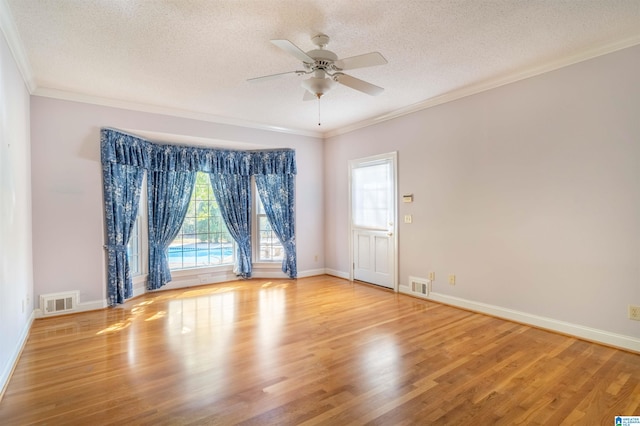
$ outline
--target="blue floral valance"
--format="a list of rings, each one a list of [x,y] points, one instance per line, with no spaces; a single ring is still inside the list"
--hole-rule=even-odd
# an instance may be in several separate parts
[[[273,151],[252,151],[252,175],[259,175],[275,174],[280,175],[295,175],[297,171],[296,168],[295,156],[290,154],[294,151],[286,150],[279,150]]]
[[[241,175],[268,174],[296,174],[295,157],[295,151],[291,149],[285,149],[250,151],[230,150],[226,149],[197,147],[157,143],[113,129],[103,128],[101,132],[101,156],[103,164],[110,163],[139,167],[151,171],[199,171],[208,173]]]

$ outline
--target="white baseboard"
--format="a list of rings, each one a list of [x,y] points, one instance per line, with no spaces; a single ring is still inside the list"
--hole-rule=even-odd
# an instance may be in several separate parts
[[[134,287],[133,290],[132,298],[134,298],[142,295],[146,293],[146,289],[145,286],[140,286],[142,287]]]
[[[147,294],[149,292],[167,290],[186,288],[211,284],[223,283],[239,279],[231,270],[224,270],[210,273],[188,274],[186,272],[171,274],[173,275],[173,279],[161,288],[152,291],[146,290]]]
[[[33,311],[24,326],[21,332],[17,343],[13,352],[9,358],[7,363],[0,376],[0,401],[1,401],[14,369],[25,345],[33,322],[35,318],[35,311]]]
[[[285,273],[280,270],[271,270],[273,271],[265,270],[253,270],[252,273],[252,278],[261,279],[287,279],[289,278]]]
[[[106,299],[102,299],[104,300],[99,300],[86,302],[82,302],[77,304],[77,312],[96,310],[105,308],[109,305]]]
[[[187,274],[176,274],[173,280],[159,290],[167,290],[185,288],[210,284],[215,284],[233,281],[239,279],[231,270],[224,271],[209,273],[202,277],[197,274],[185,275]],[[272,267],[258,267],[254,268],[252,278],[263,279],[288,279],[287,275],[281,271],[280,266],[276,268]],[[137,283],[134,278],[133,293],[132,298],[140,296],[148,292],[142,279]],[[302,278],[326,274],[324,269],[316,269],[299,272],[298,278]]]
[[[604,344],[636,352],[640,352],[640,339],[633,337],[614,333],[540,316],[488,304],[468,300],[438,293],[430,292],[426,299],[498,317],[573,336],[587,340]]]
[[[298,273],[298,278],[304,278],[314,276],[324,275],[326,272],[324,268],[318,268],[320,269],[315,269],[304,271]]]
[[[325,269],[325,273],[328,275],[334,276],[340,278],[347,279],[348,281],[350,277],[348,272],[344,272],[331,269]]]

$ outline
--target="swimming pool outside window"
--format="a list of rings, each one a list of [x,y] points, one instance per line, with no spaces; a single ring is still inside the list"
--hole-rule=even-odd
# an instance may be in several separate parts
[[[186,215],[179,233],[170,245],[168,251],[169,268],[173,270],[212,266],[229,265],[234,264],[234,242],[227,229],[221,216],[219,208],[212,189],[209,177],[206,173],[198,172],[195,185]]]

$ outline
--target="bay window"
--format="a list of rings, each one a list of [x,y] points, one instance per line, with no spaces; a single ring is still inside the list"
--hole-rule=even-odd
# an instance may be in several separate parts
[[[297,277],[297,263],[294,219],[295,215],[294,188],[296,170],[294,150],[288,149],[248,151],[160,144],[112,129],[102,128],[101,133],[101,155],[105,217],[105,239],[108,304],[114,306],[133,296],[131,275],[147,273],[146,290],[156,290],[172,280],[171,270],[233,265],[234,274],[247,278],[252,276],[252,257],[259,262],[282,262],[282,271],[291,278]],[[139,210],[142,192],[147,194],[146,208]],[[148,262],[148,270],[142,267],[143,253]],[[253,199],[252,193],[260,194],[260,199]],[[144,221],[139,220],[139,212],[144,215]],[[148,232],[140,232],[143,225]],[[143,192],[145,174],[147,183]]]

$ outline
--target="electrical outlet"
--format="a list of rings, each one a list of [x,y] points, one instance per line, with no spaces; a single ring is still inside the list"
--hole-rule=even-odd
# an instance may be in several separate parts
[[[640,321],[640,306],[629,305],[628,308],[628,315],[629,319],[637,320]]]
[[[456,281],[456,278],[454,274],[449,274],[448,279],[448,283],[451,285],[455,285]]]
[[[428,277],[430,281],[435,281],[435,272],[429,272]]]

